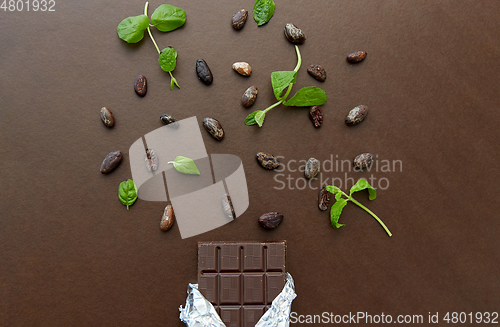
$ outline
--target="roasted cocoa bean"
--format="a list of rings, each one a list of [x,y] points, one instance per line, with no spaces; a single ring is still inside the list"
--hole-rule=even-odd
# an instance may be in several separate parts
[[[258,92],[258,90],[255,86],[251,86],[245,91],[242,97],[242,105],[246,108],[248,108],[252,106],[256,100]]]
[[[323,116],[322,111],[320,106],[312,106],[310,109],[309,113],[310,115],[310,119],[312,120],[314,127],[318,128],[322,125],[323,121]]]
[[[213,118],[207,117],[203,119],[203,124],[205,128],[216,140],[221,141],[224,137],[224,131],[219,121]]]
[[[281,213],[275,212],[269,212],[260,216],[258,220],[260,226],[264,228],[269,230],[277,228],[279,224],[283,221],[283,216]]]
[[[108,108],[104,107],[103,106],[100,110],[100,116],[101,120],[106,127],[110,128],[114,126],[114,117],[112,113]]]
[[[310,158],[307,162],[306,164],[304,173],[306,178],[310,179],[313,178],[318,175],[318,174],[320,170],[320,161],[314,158]]]
[[[234,15],[232,18],[232,27],[237,30],[239,30],[244,27],[245,24],[248,16],[248,11],[244,9],[241,9],[241,10],[234,14]]]
[[[272,170],[278,167],[279,167],[280,164],[276,157],[270,154],[262,152],[259,152],[256,154],[256,158],[259,163],[263,168],[267,169]]]
[[[143,75],[139,75],[136,79],[134,85],[134,89],[137,95],[143,97],[146,95],[147,91],[147,80],[145,76]]]
[[[354,160],[354,166],[359,169],[361,169],[369,167],[373,162],[374,161],[373,156],[371,153],[365,153],[358,155]]]
[[[123,156],[121,152],[119,151],[112,151],[105,157],[100,167],[100,172],[103,174],[107,174],[113,171],[122,162]]]
[[[297,44],[303,44],[306,39],[306,37],[302,30],[297,27],[293,24],[291,23],[287,23],[284,29],[284,32],[287,39],[291,42]]]
[[[356,63],[360,62],[365,59],[366,55],[367,57],[367,52],[363,51],[355,51],[357,52],[350,53],[346,58],[349,63]]]
[[[345,119],[345,123],[348,125],[354,125],[358,124],[364,120],[368,113],[368,107],[364,105],[360,105],[350,110],[348,114]]]
[[[155,150],[149,149],[146,150],[145,160],[146,168],[148,172],[153,172],[157,170],[158,169],[159,161],[157,156],[154,151]]]
[[[211,71],[207,63],[202,59],[198,59],[196,63],[196,70],[198,78],[205,84],[208,85],[212,84],[213,80],[213,76]]]
[[[161,115],[160,119],[164,124],[168,125],[176,122],[176,119],[171,116],[167,114],[162,114],[164,115]]]
[[[233,205],[229,194],[223,194],[222,200],[222,204],[223,210],[227,217],[232,220],[235,219],[236,219],[236,217]]]
[[[168,204],[165,208],[161,219],[160,225],[160,229],[163,231],[168,231],[173,225],[175,221],[175,216],[172,205]]]
[[[244,76],[250,76],[252,72],[252,69],[250,65],[246,62],[235,62],[232,66],[233,70]]]
[[[313,64],[308,67],[307,72],[318,81],[323,82],[326,80],[326,72],[322,66],[318,64]]]
[[[325,187],[323,187],[320,191],[318,201],[318,206],[320,210],[325,211],[328,209],[329,202],[331,193],[325,189],[327,188]]]

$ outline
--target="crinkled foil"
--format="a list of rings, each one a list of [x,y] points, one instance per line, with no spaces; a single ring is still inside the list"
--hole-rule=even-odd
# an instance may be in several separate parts
[[[184,322],[188,327],[226,327],[221,320],[211,303],[204,298],[202,294],[198,291],[198,284],[189,284],[188,289],[188,295],[185,308],[180,307],[180,320]],[[290,323],[289,319],[291,310],[291,304],[296,296],[294,282],[291,275],[287,272],[287,278],[286,283],[282,291],[273,301],[271,307],[261,318],[254,327],[288,327]]]
[[[180,307],[180,320],[184,322],[189,327],[226,327],[210,302],[206,300],[202,294],[198,290],[198,284],[189,284],[188,289],[188,296],[186,300],[186,307],[184,308]]]
[[[291,306],[292,302],[296,297],[294,282],[292,276],[287,272],[287,280],[285,285],[281,293],[273,300],[271,308],[265,313],[257,323],[254,327],[288,327],[290,323],[289,319],[291,311]]]

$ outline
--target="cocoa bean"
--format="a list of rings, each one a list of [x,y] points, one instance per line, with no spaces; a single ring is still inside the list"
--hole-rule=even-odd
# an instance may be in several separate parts
[[[356,63],[360,62],[366,58],[367,54],[367,52],[363,51],[355,51],[357,52],[350,53],[346,58],[349,63]]]
[[[322,111],[320,106],[312,106],[310,109],[309,113],[310,115],[310,119],[312,120],[313,124],[316,128],[318,128],[322,125],[323,121],[323,116]]]
[[[323,187],[320,191],[318,201],[318,206],[320,210],[325,211],[328,209],[329,202],[331,193],[325,189],[327,188],[325,187]]]
[[[165,208],[161,219],[160,225],[160,229],[163,231],[168,231],[173,225],[175,221],[175,216],[172,205],[168,204]]]
[[[100,172],[103,174],[107,174],[111,172],[122,162],[123,156],[121,152],[119,151],[112,151],[105,157],[100,167]]]
[[[277,228],[279,224],[283,221],[283,216],[281,213],[275,212],[269,212],[260,216],[258,220],[260,226],[266,229],[273,229]]]
[[[318,64],[312,64],[307,68],[307,72],[318,81],[323,82],[326,80],[326,72],[322,66]]]
[[[146,95],[147,91],[147,80],[145,76],[143,75],[139,75],[136,79],[134,85],[134,89],[137,95],[143,97]]]
[[[262,167],[266,169],[272,170],[278,167],[279,167],[280,164],[276,157],[270,154],[262,152],[260,152],[256,154],[256,156],[257,160]]]
[[[234,14],[233,18],[232,19],[232,27],[237,30],[239,30],[244,27],[245,24],[248,16],[248,11],[244,9],[241,9],[241,10]]]
[[[101,120],[106,127],[110,128],[114,126],[114,117],[112,113],[108,108],[104,107],[103,106],[100,110],[100,116]]]
[[[298,44],[303,44],[306,39],[306,37],[302,30],[297,27],[293,24],[291,23],[287,23],[284,30],[285,35],[288,40],[293,43]]]
[[[224,131],[219,121],[213,118],[207,117],[203,119],[203,124],[205,128],[209,133],[211,135],[217,140],[220,141],[224,138]]]
[[[368,107],[364,105],[360,105],[350,110],[348,114],[345,119],[345,123],[348,125],[354,125],[358,124],[364,120],[368,113]]]
[[[354,166],[357,168],[361,169],[369,167],[373,162],[374,161],[373,156],[371,153],[363,153],[359,155],[354,159]]]
[[[202,59],[198,59],[196,63],[196,70],[198,78],[205,84],[208,85],[212,84],[213,80],[213,76],[211,71],[207,63]]]
[[[252,68],[251,67],[248,63],[244,62],[237,62],[232,65],[233,70],[244,76],[250,76],[252,72]]]
[[[251,86],[245,91],[242,97],[242,105],[246,108],[248,108],[252,106],[256,100],[258,92],[258,90],[255,86]]]
[[[306,178],[310,179],[316,177],[318,174],[320,170],[320,161],[314,158],[310,158],[307,162],[306,164],[304,173]]]

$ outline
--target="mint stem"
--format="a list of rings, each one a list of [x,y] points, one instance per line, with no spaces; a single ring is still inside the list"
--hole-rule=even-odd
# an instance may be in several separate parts
[[[282,100],[281,100],[276,103],[270,106],[264,110],[262,111],[265,113],[270,110],[279,105],[284,101]]]
[[[294,70],[295,72],[299,72],[298,71],[300,67],[302,62],[301,57],[301,55],[299,49],[297,45],[295,45],[296,52],[297,54],[298,62]]]
[[[352,197],[353,196],[348,196],[346,193],[342,192],[342,194],[354,203],[363,209],[378,221],[379,223],[385,230],[389,236],[390,238],[392,235],[392,234],[386,226],[374,213],[359,202]]]
[[[178,85],[177,81],[174,77],[170,71],[169,73],[174,84],[179,88],[181,87]]]
[[[152,41],[155,46],[158,53],[159,55],[160,53],[160,51],[158,46],[155,41],[153,37],[149,26],[147,27],[148,33]],[[144,11],[144,15],[148,16],[148,7],[149,3],[147,2],[146,1]],[[149,20],[149,17],[148,18]]]

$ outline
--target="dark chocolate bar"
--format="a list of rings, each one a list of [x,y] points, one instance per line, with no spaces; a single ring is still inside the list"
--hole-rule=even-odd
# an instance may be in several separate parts
[[[254,327],[263,314],[270,306],[275,297],[281,292],[285,284],[286,275],[285,262],[285,256],[286,242],[200,242],[198,252],[198,280],[199,290],[212,304],[227,327]]]

